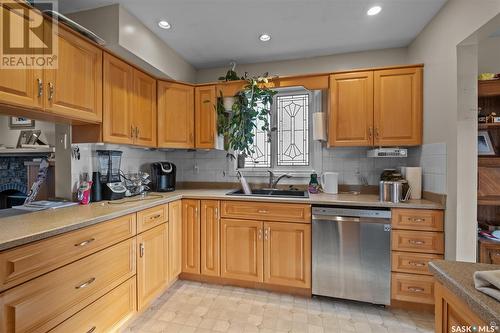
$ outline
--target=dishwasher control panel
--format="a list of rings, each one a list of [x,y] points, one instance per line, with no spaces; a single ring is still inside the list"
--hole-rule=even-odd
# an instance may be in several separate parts
[[[368,207],[359,208],[333,207],[312,207],[312,215],[325,216],[334,216],[357,217],[376,218],[391,219],[391,213],[390,209],[375,209]]]

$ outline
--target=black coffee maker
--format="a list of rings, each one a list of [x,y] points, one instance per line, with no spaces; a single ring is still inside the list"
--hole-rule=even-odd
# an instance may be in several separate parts
[[[169,162],[157,162],[151,164],[152,190],[158,192],[166,192],[175,191],[176,177],[176,167],[173,163]]]

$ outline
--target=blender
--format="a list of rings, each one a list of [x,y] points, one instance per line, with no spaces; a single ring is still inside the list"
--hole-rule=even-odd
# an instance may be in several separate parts
[[[126,188],[122,181],[121,182],[120,168],[122,152],[115,150],[97,150],[98,160],[98,167],[100,175],[100,180],[102,191],[102,200],[116,200],[121,199],[125,196]]]

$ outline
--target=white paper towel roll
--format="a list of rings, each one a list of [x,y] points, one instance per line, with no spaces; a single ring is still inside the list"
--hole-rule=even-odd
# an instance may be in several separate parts
[[[405,170],[405,177],[411,187],[411,194],[410,198],[413,199],[421,199],[422,195],[422,168],[420,167],[406,167]]]
[[[325,117],[325,113],[321,112],[315,112],[317,113],[313,113],[313,140],[318,141],[326,141],[327,137],[326,136]]]

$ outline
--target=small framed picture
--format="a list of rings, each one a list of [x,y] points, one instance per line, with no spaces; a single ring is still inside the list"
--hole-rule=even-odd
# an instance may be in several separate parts
[[[10,117],[9,120],[9,128],[12,129],[23,129],[34,128],[35,126],[35,120],[27,119],[29,118],[19,117]]]
[[[481,130],[483,131],[478,131],[478,155],[488,156],[492,156],[496,155],[495,147],[494,146],[491,139],[489,132],[485,130]]]

